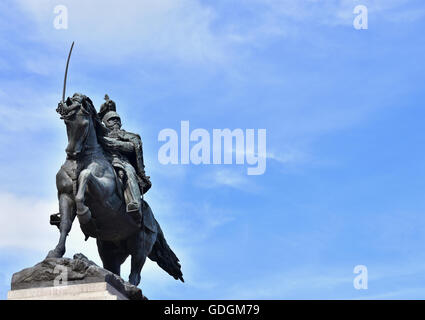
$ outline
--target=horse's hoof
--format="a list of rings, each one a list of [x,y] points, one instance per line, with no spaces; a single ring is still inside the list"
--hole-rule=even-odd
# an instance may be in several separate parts
[[[62,250],[55,249],[50,251],[49,250],[48,256],[47,254],[46,259],[49,258],[62,258],[65,252],[65,251],[64,249],[62,253]]]
[[[138,286],[140,284],[141,276],[142,275],[138,274],[134,275],[130,274],[129,279],[129,283],[133,285]]]

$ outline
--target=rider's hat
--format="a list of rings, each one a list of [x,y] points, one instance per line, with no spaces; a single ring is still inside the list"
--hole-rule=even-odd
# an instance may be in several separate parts
[[[106,125],[107,121],[111,119],[112,118],[117,118],[121,120],[121,119],[118,113],[114,111],[110,111],[106,113],[102,120]]]
[[[108,95],[106,93],[105,98],[105,103],[102,104],[99,112],[98,115],[100,119],[103,119],[106,114],[107,113],[111,111],[116,111],[116,105],[114,101],[110,99]]]

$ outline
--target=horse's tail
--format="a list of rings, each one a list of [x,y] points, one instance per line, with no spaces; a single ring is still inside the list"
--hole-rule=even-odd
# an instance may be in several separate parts
[[[151,260],[156,262],[160,267],[170,275],[177,280],[184,282],[183,275],[181,270],[181,266],[179,260],[175,254],[168,245],[161,229],[158,222],[155,220],[157,227],[158,232],[156,241],[154,244],[150,254],[148,256]]]

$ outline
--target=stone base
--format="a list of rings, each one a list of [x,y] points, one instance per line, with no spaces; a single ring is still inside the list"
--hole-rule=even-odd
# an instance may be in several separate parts
[[[119,276],[98,266],[81,254],[75,254],[73,259],[67,258],[48,258],[44,260],[32,267],[24,269],[16,273],[12,276],[11,289],[8,294],[8,300],[97,300],[101,299],[106,300],[143,300],[147,299],[142,293],[141,289],[125,281]]]
[[[113,286],[106,282],[100,282],[96,283],[76,284],[72,285],[51,287],[33,288],[29,289],[13,290],[8,292],[8,300],[128,300],[128,298],[115,289]]]

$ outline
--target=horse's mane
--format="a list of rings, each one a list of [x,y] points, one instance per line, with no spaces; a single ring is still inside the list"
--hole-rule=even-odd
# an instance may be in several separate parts
[[[94,106],[93,103],[89,97],[85,97],[83,100],[83,105],[86,110],[89,111],[92,117],[93,123],[94,123],[96,132],[98,137],[102,137],[107,136],[108,130],[102,123],[101,119],[98,115],[97,111]],[[86,106],[87,106],[89,110],[87,110]]]
[[[91,115],[95,129],[97,137],[98,137],[98,141],[103,147],[103,137],[107,136],[108,132],[108,130],[102,123],[102,122],[92,101],[90,98],[84,95],[79,93],[75,93],[72,98],[72,100],[78,100],[81,104],[82,107]]]

